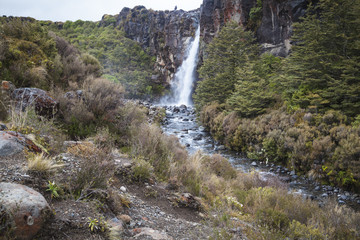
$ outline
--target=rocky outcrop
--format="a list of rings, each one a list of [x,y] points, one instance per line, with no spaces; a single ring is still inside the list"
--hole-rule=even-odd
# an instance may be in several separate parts
[[[156,63],[154,69],[156,73],[151,77],[151,81],[168,85],[173,78],[176,71],[183,61],[185,52],[189,44],[195,35],[196,29],[200,23],[202,40],[200,58],[202,58],[204,51],[206,45],[210,43],[224,25],[230,21],[234,21],[243,26],[248,27],[251,11],[256,5],[257,0],[203,0],[203,4],[199,9],[191,11],[176,10],[172,11],[155,11],[142,6],[138,6],[132,9],[128,8],[124,8],[119,14],[115,16],[116,23],[108,22],[109,15],[104,15],[100,25],[106,26],[110,24],[123,29],[127,37],[140,43],[144,50],[156,57]],[[266,52],[267,50],[277,56],[287,56],[291,47],[290,40],[293,22],[298,21],[300,17],[304,15],[307,4],[307,0],[262,0],[262,6],[256,26],[252,26],[256,31],[256,36]]]
[[[11,100],[15,101],[17,108],[23,110],[30,106],[34,106],[37,114],[40,115],[50,117],[54,115],[58,110],[58,102],[49,96],[46,91],[36,88],[19,88],[12,91],[11,95]]]
[[[290,39],[292,31],[292,23],[298,21],[300,17],[304,15],[307,5],[307,0],[262,0],[262,10],[260,16],[261,19],[258,26],[256,26],[256,36],[258,40],[262,45],[266,51],[269,51],[275,55],[280,56],[285,56],[289,53],[290,47]],[[206,44],[210,43],[213,38],[227,22],[234,21],[246,27],[249,22],[251,9],[256,6],[256,0],[204,0],[201,10],[201,34],[205,43]]]
[[[23,185],[11,183],[0,183],[0,219],[2,220],[0,223],[1,234],[9,233],[19,239],[25,240],[32,239],[41,228],[43,224],[51,215],[51,209],[44,197],[39,193],[32,189]]]
[[[0,157],[14,155],[21,152],[26,149],[27,150],[33,152],[39,153],[43,150],[39,147],[31,140],[25,136],[17,132],[11,131],[0,131]]]
[[[182,63],[186,49],[194,36],[199,23],[200,10],[188,11],[179,10],[169,11],[155,11],[151,9],[147,9],[142,6],[137,6],[132,9],[128,8],[124,8],[119,14],[115,16],[116,20],[116,26],[120,26],[124,31],[127,37],[140,43],[147,52],[156,57],[156,63],[154,68],[158,74],[154,74],[152,77],[152,81],[160,83],[165,83],[169,84],[173,77],[177,69]],[[106,16],[104,16],[102,22],[99,23],[104,25]]]

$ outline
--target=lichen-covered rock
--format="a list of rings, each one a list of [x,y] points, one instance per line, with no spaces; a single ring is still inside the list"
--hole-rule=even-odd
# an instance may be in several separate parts
[[[201,199],[197,197],[194,197],[192,194],[188,193],[183,193],[181,194],[175,194],[171,197],[169,197],[169,201],[173,203],[173,205],[180,207],[188,208],[196,210],[203,210],[203,205]]]
[[[36,113],[42,116],[52,117],[58,110],[59,105],[57,101],[50,97],[46,91],[36,88],[19,88],[14,90],[11,94],[11,99],[15,101],[16,105],[19,109],[23,110],[30,106],[34,106],[35,108]]]
[[[42,151],[40,147],[39,147],[31,140],[22,134],[12,131],[0,131],[0,157],[3,156],[10,156],[21,152],[26,149],[32,152],[40,153]]]
[[[29,187],[23,185],[11,183],[0,183],[0,205],[1,207],[0,212],[1,216],[0,217],[3,221],[0,222],[0,235],[11,234],[17,239],[25,240],[32,239],[42,227],[43,223],[52,215],[50,206],[42,195]]]

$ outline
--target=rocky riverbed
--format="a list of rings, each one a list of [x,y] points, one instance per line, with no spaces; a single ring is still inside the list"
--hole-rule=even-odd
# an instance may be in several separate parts
[[[168,134],[173,134],[179,137],[181,143],[185,145],[190,153],[200,150],[210,154],[219,153],[227,158],[236,168],[246,172],[258,171],[263,178],[270,178],[275,177],[281,179],[284,183],[288,184],[289,192],[296,194],[300,194],[307,198],[318,201],[320,205],[326,204],[326,201],[331,198],[335,198],[339,204],[346,204],[357,210],[360,210],[360,195],[342,190],[342,189],[326,185],[322,185],[314,180],[304,176],[300,176],[286,168],[272,163],[259,162],[249,159],[238,153],[230,151],[223,146],[214,141],[208,132],[196,122],[196,114],[194,108],[182,105],[180,106],[163,106],[166,110],[166,117],[161,128]]]

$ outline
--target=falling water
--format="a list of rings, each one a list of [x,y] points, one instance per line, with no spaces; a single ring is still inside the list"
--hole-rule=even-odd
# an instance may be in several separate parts
[[[166,104],[177,105],[192,105],[191,95],[193,83],[195,78],[195,69],[197,65],[198,51],[199,47],[200,35],[200,25],[196,31],[196,35],[195,38],[189,46],[186,53],[187,53],[186,59],[183,62],[179,69],[175,74],[175,78],[171,86],[172,97],[171,99],[167,98],[166,100]]]

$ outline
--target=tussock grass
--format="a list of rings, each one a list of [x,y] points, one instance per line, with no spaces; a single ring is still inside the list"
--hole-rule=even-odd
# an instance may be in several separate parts
[[[36,154],[28,153],[27,158],[27,170],[31,172],[45,173],[46,174],[51,173],[64,166],[62,165],[64,164],[59,164],[54,161],[49,157],[46,157],[43,153],[39,154]]]
[[[171,179],[181,184],[180,189],[202,198],[203,207],[209,214],[209,219],[214,228],[213,239],[231,239],[230,229],[240,227],[249,239],[284,239],[288,237],[292,239],[359,239],[360,225],[360,214],[346,207],[330,202],[323,208],[319,207],[317,202],[312,201],[295,194],[289,194],[287,185],[275,179],[263,180],[257,172],[245,173],[235,170],[227,160],[219,155],[206,155],[200,151],[189,157],[186,152],[172,136],[166,136],[155,126],[143,126],[133,136],[132,153],[141,156],[153,166],[157,176],[166,176],[163,180]]]
[[[72,154],[73,156],[77,157],[80,163],[80,168],[76,169],[76,174],[73,175],[69,183],[69,187],[75,198],[79,201],[91,196],[100,189],[107,189],[109,179],[113,176],[115,170],[114,161],[108,149],[100,149],[96,147],[93,143],[89,142],[84,142],[68,148],[68,153]]]

